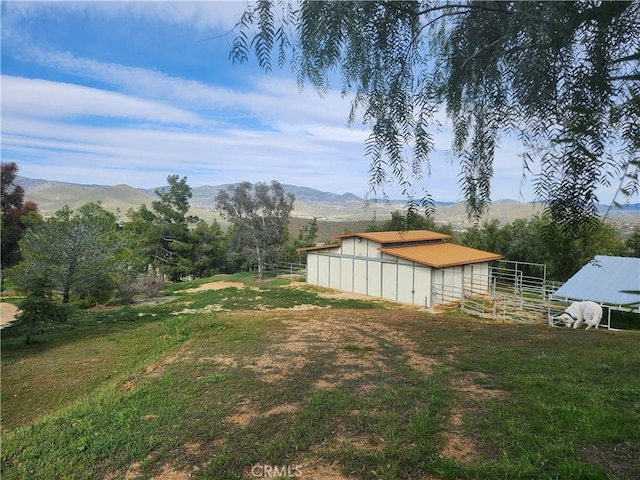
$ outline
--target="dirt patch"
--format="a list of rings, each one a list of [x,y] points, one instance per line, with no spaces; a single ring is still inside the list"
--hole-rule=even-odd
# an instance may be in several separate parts
[[[461,392],[473,399],[487,399],[504,398],[508,395],[505,391],[486,388],[476,383],[478,378],[487,378],[487,376],[479,372],[468,372],[462,375],[458,375],[452,379],[452,386],[459,392]]]
[[[333,289],[326,287],[322,287],[308,284],[304,282],[292,282],[292,283],[280,286],[283,288],[297,288],[310,291],[318,295],[319,297],[329,299],[350,299],[365,300],[369,302],[381,305],[387,305],[396,310],[410,309],[413,310],[425,310],[425,308],[418,305],[396,303],[376,297],[366,295],[357,293]]]
[[[211,304],[199,309],[194,309],[184,308],[184,310],[171,312],[171,315],[175,315],[175,316],[179,315],[188,314],[198,314],[225,311],[225,310],[221,305],[217,304]]]
[[[612,478],[640,478],[640,443],[628,441],[607,445],[588,445],[580,449],[579,454],[580,460],[585,463],[599,466]]]
[[[344,476],[341,472],[339,466],[328,461],[322,457],[312,460],[306,460],[298,462],[294,462],[284,465],[268,465],[256,464],[243,472],[244,479],[267,478],[298,478],[310,480],[351,480],[353,477]]]
[[[502,398],[507,396],[506,392],[499,390],[486,388],[476,383],[478,379],[488,378],[485,374],[478,372],[466,372],[452,378],[451,385],[457,393],[458,398],[451,410],[448,421],[450,428],[444,432],[445,441],[441,452],[444,457],[453,459],[464,465],[475,461],[479,453],[478,449],[473,438],[468,435],[464,427],[464,413],[473,410],[470,405],[479,400]]]
[[[336,319],[330,315],[320,320],[308,316],[303,322],[296,318],[286,318],[284,322],[288,329],[280,334],[283,341],[267,351],[256,360],[256,365],[260,370],[264,380],[268,382],[277,382],[302,370],[308,363],[308,350],[336,357],[333,371],[316,380],[318,383],[323,381],[333,384],[339,381],[347,381],[362,377],[370,373],[375,373],[385,369],[378,341],[359,328]],[[357,346],[357,350],[353,351],[344,348],[349,345]]]
[[[129,393],[136,389],[138,383],[146,378],[150,378],[157,377],[163,374],[166,366],[177,361],[179,359],[186,361],[191,360],[190,356],[185,354],[191,353],[185,350],[190,342],[186,342],[184,346],[180,350],[173,354],[166,357],[158,362],[148,365],[142,375],[137,375],[135,379],[130,379],[123,382],[119,387],[119,391],[123,393]]]
[[[4,302],[0,302],[0,328],[4,327],[14,320],[17,315],[19,311],[18,307],[10,303]]]
[[[169,465],[164,465],[160,473],[152,477],[151,480],[185,480],[192,477],[191,473],[177,470]],[[124,478],[126,480],[137,480],[144,477],[140,469],[140,462],[132,463],[125,473]],[[102,480],[112,480],[113,476],[107,476]]]
[[[175,469],[169,465],[165,465],[160,473],[152,478],[152,480],[185,480],[191,478],[192,474],[184,471],[180,471]]]
[[[298,412],[300,409],[300,404],[294,403],[290,404],[285,404],[277,406],[271,409],[265,413],[265,416],[275,415],[284,413],[291,414]]]
[[[172,355],[168,356],[161,361],[150,365],[145,369],[145,376],[150,377],[155,377],[159,376],[163,373],[166,366],[173,363],[177,361],[180,356],[186,348],[186,344],[181,350]]]
[[[333,390],[346,384],[351,388],[364,391],[377,385],[376,379],[391,371],[391,362],[400,361],[423,375],[431,375],[439,368],[448,369],[463,348],[455,346],[429,354],[420,342],[393,322],[397,319],[407,320],[407,311],[385,311],[385,317],[389,322],[378,321],[380,317],[362,310],[324,310],[322,316],[283,308],[274,315],[282,326],[264,352],[257,356],[235,356],[208,352],[202,355],[183,349],[148,367],[141,378],[162,374],[166,365],[179,361],[189,361],[201,364],[209,363],[218,369],[246,369],[255,372],[267,385],[282,385],[291,382],[308,381],[310,387],[319,390]],[[465,414],[473,413],[478,401],[507,397],[507,392],[482,386],[487,376],[478,372],[463,372],[453,376],[450,381],[455,393],[455,403],[447,423],[441,455],[465,465],[476,461],[480,452],[464,423]],[[238,405],[232,414],[223,419],[230,427],[243,428],[270,415],[295,415],[302,407],[296,403],[275,406],[268,410],[261,409],[259,402],[247,398]],[[300,462],[304,478],[347,480],[340,472],[339,465],[331,465],[316,457],[312,462]],[[316,357],[326,358],[333,365],[315,377],[309,376],[307,371]],[[378,446],[349,435],[335,432],[339,441],[375,450]],[[210,448],[197,444],[187,444],[185,453],[197,459]],[[179,471],[171,470],[167,467],[163,474],[184,475]],[[135,388],[133,384],[124,386],[127,390]]]
[[[240,290],[246,287],[243,282],[232,282],[218,281],[216,282],[211,282],[200,285],[200,286],[184,290],[185,293],[196,293],[204,291],[225,289],[226,288],[235,288]]]
[[[301,462],[296,466],[299,478],[318,480],[348,480],[354,477],[344,476],[341,472],[339,466],[331,463],[321,457],[318,459]],[[292,476],[297,472],[292,472]]]
[[[136,385],[135,381],[131,380],[127,380],[120,385],[119,391],[123,393],[128,393],[134,390]]]
[[[462,464],[469,464],[477,457],[477,451],[475,445],[471,440],[460,433],[453,431],[445,432],[445,443],[442,450],[442,454],[444,457],[453,459]]]
[[[318,390],[332,390],[338,388],[346,382],[353,388],[366,393],[377,384],[372,380],[389,371],[389,359],[399,358],[412,368],[425,375],[431,375],[441,363],[435,358],[421,353],[417,343],[391,326],[375,322],[368,322],[363,311],[342,311],[334,313],[329,309],[320,317],[309,315],[300,316],[289,310],[281,313],[279,319],[286,328],[278,331],[278,341],[273,343],[263,354],[244,361],[236,360],[224,355],[199,358],[200,362],[209,361],[228,368],[244,368],[257,373],[262,381],[269,384],[285,384],[289,378],[304,378],[304,369],[309,366],[310,358],[309,353],[332,359],[332,368],[316,378],[311,378],[311,386]],[[265,415],[259,413],[248,401],[239,406],[236,412],[225,420],[230,423],[242,427]],[[362,323],[354,323],[350,315],[360,315]],[[275,409],[266,414],[285,413],[285,410]]]
[[[203,449],[201,443],[189,442],[184,444],[185,449],[189,455],[195,456],[198,457],[202,455],[203,451]]]
[[[226,368],[236,368],[238,365],[238,361],[234,357],[225,355],[220,355],[213,357],[202,357],[198,358],[199,363],[212,362],[216,363]]]
[[[299,305],[295,305],[292,307],[287,308],[281,307],[275,308],[261,308],[261,310],[278,311],[301,311],[314,310],[323,309],[321,310],[332,308],[328,306],[320,306],[308,304],[301,304]]]
[[[237,426],[243,427],[249,424],[256,419],[260,417],[259,413],[255,410],[249,401],[244,401],[246,402],[242,403],[236,413],[226,418],[226,422],[231,424]]]

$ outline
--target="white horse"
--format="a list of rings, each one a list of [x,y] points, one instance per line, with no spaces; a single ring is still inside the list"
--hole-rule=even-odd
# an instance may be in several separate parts
[[[598,304],[592,301],[584,301],[580,302],[573,302],[558,318],[564,320],[565,326],[569,327],[578,328],[583,323],[587,324],[586,330],[594,326],[597,329],[603,314],[602,307]]]

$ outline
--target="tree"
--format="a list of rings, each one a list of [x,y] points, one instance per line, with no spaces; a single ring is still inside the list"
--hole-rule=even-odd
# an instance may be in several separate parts
[[[167,180],[169,188],[154,190],[160,199],[151,203],[152,209],[155,214],[155,223],[159,225],[159,236],[154,254],[155,262],[161,266],[161,271],[167,274],[172,281],[176,281],[191,272],[191,264],[188,257],[191,246],[189,242],[189,225],[198,222],[197,217],[187,215],[190,206],[188,201],[192,196],[191,187],[186,183],[187,177],[180,179],[178,175],[168,175]]]
[[[626,246],[613,226],[598,219],[593,226],[584,225],[578,235],[568,233],[556,223],[551,222],[546,216],[537,216],[527,220],[522,219],[503,225],[495,219],[470,229],[461,236],[461,243],[467,246],[501,254],[508,261],[539,263],[547,265],[547,278],[564,282],[596,255],[621,255],[625,252]],[[538,275],[535,268],[521,265],[525,274]]]
[[[68,315],[67,305],[62,305],[53,301],[52,296],[53,283],[46,272],[34,272],[33,277],[28,280],[28,290],[27,295],[20,305],[20,313],[17,315],[15,324],[13,325],[12,332],[16,330],[22,333],[26,334],[25,341],[26,344],[31,344],[33,335],[47,326],[55,323],[66,322]]]
[[[277,252],[286,240],[288,233],[288,221],[295,199],[293,193],[285,196],[283,186],[278,181],[272,181],[270,185],[260,182],[253,185],[249,182],[242,182],[219,192],[216,198],[216,204],[223,217],[229,220],[233,227],[230,242],[251,261],[256,263],[258,271],[258,278],[262,279],[266,263],[276,257]]]
[[[142,205],[136,210],[130,209],[127,214],[128,222],[123,225],[123,229],[137,239],[137,251],[146,258],[146,262],[153,275],[158,274],[161,279],[166,274],[171,280],[175,281],[190,273],[192,266],[190,259],[191,249],[189,226],[198,221],[197,217],[187,215],[190,206],[188,201],[192,196],[191,189],[187,183],[187,176],[180,179],[178,175],[171,175],[167,177],[168,187],[154,190],[160,200],[153,201],[149,210],[146,205]]]
[[[200,220],[190,232],[190,243],[192,247],[190,251],[190,259],[192,266],[191,273],[200,278],[212,275],[219,272],[226,264],[226,237],[219,223],[215,220],[208,224],[205,220]]]
[[[187,177],[179,178],[179,175],[169,175],[167,178],[168,188],[155,189],[155,193],[160,199],[152,202],[152,208],[162,224],[185,224],[197,222],[197,218],[186,214],[190,208],[189,201],[192,197],[192,192],[190,187],[187,183]]]
[[[289,242],[287,249],[282,252],[281,259],[286,262],[297,262],[302,263],[306,262],[306,252],[297,252],[297,249],[315,246],[319,226],[315,217],[306,224],[302,226],[296,238]]]
[[[627,247],[627,255],[634,257],[640,257],[640,224],[635,225],[631,233],[625,242]]]
[[[136,293],[140,292],[139,283],[140,275],[144,272],[147,266],[146,257],[142,254],[141,245],[138,238],[133,236],[130,231],[119,229],[118,235],[124,248],[115,255],[114,261],[118,266],[117,270],[111,277],[115,289],[122,302],[126,304],[133,304]],[[157,294],[162,286],[161,283],[156,292]]]
[[[20,259],[19,242],[30,222],[24,220],[37,214],[37,205],[31,201],[24,202],[24,188],[14,184],[18,169],[17,163],[11,163],[1,163],[1,170],[0,194],[1,202],[1,244],[0,248],[1,258],[0,262],[3,270],[17,264]]]
[[[571,233],[597,217],[597,188],[618,181],[622,196],[637,194],[640,161],[640,2],[487,2],[369,1],[365,2],[303,1],[297,4],[264,0],[249,5],[239,20],[229,58],[235,62],[246,62],[253,53],[264,71],[272,71],[275,56],[281,68],[289,57],[301,88],[307,81],[321,93],[328,89],[334,72],[341,81],[341,93],[353,95],[350,123],[360,114],[372,132],[365,145],[371,164],[370,188],[374,193],[392,179],[402,186],[410,199],[414,182],[428,170],[440,111],[445,110],[455,132],[451,149],[460,161],[460,184],[470,215],[479,218],[489,204],[494,154],[503,135],[517,135],[523,143],[523,175],[533,175],[537,199],[544,203],[550,218]],[[427,191],[423,197],[426,213],[433,211],[433,200]]]
[[[398,210],[391,212],[391,219],[384,222],[380,227],[373,226],[368,230],[373,231],[396,231],[419,230],[427,230],[439,232],[447,234],[452,234],[453,229],[448,225],[437,226],[433,218],[420,214],[416,209],[409,209],[406,213]]]
[[[113,257],[122,248],[116,233],[117,226],[115,216],[106,210],[98,203],[89,203],[82,206],[75,212],[65,207],[26,232],[20,243],[23,259],[16,267],[14,277],[17,284],[28,292],[32,290],[31,280],[44,271],[55,289],[62,291],[63,303],[68,303],[72,291],[78,293],[95,297],[112,288],[109,276],[118,269]]]

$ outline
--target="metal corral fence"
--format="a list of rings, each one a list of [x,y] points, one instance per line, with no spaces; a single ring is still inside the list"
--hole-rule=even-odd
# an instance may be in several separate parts
[[[556,318],[572,303],[577,301],[581,301],[584,299],[575,299],[555,296],[556,289],[549,293],[549,309],[547,321],[550,326],[565,326],[564,321],[560,320]],[[640,306],[636,304],[634,305],[626,305],[604,304],[600,302],[603,312],[603,316],[599,325],[600,328],[614,329],[611,324],[612,316],[612,312],[621,312],[631,314],[640,315]]]
[[[451,302],[459,302],[463,312],[487,318],[522,323],[546,323],[551,326],[565,326],[563,321],[556,319],[571,303],[581,299],[558,298],[554,294],[562,286],[561,282],[546,281],[546,265],[523,262],[497,261],[489,269],[488,291],[479,294],[481,285],[487,285],[486,278],[467,276],[463,279],[465,288],[461,297],[459,291],[449,290],[447,300]],[[638,313],[639,309],[626,306],[607,305],[601,304],[603,308],[603,316],[599,327],[611,329],[611,311],[633,312]]]
[[[511,321],[521,323],[537,323],[550,322],[553,316],[559,315],[569,304],[552,297],[561,284],[546,281],[546,265],[527,262],[517,262],[501,260],[493,263],[489,268],[488,279],[484,274],[473,275],[465,274],[463,280],[462,296],[459,289],[449,288],[439,296],[443,303],[459,303],[462,312],[496,320]]]
[[[276,262],[265,265],[265,269],[263,273],[263,277],[275,277],[283,275],[297,275],[305,278],[306,272],[306,266],[305,264],[290,262]]]

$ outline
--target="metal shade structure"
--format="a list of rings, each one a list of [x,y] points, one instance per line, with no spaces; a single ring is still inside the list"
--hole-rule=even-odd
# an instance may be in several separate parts
[[[589,300],[603,304],[622,306],[629,306],[637,310],[640,306],[640,258],[596,255],[589,263],[584,266],[552,295],[553,297],[577,300]]]

